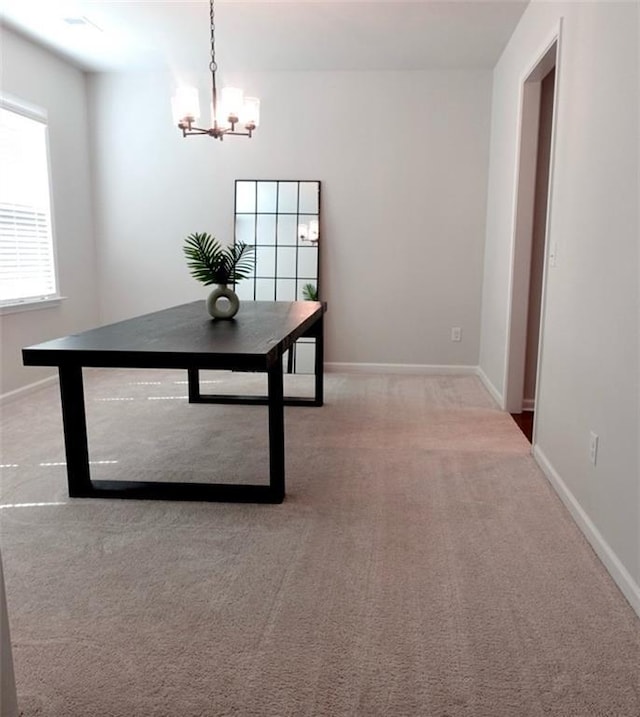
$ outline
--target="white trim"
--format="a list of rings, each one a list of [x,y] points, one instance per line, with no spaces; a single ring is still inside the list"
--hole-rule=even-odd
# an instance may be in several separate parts
[[[514,188],[512,199],[510,227],[509,256],[509,271],[507,289],[507,309],[505,339],[505,359],[503,369],[503,379],[504,395],[501,405],[505,410],[506,402],[509,395],[508,385],[509,379],[511,355],[511,335],[513,307],[513,294],[516,246],[516,233],[520,180],[521,149],[523,134],[524,98],[524,85],[527,75],[526,73],[519,81],[517,104],[515,153],[515,160],[513,176]]]
[[[428,365],[406,364],[361,363],[329,362],[324,364],[326,372],[355,374],[356,373],[377,374],[382,374],[443,375],[477,375],[477,367],[468,365]]]
[[[3,91],[0,94],[0,107],[28,118],[46,124],[48,120],[47,110],[37,105],[28,102],[20,98]]]
[[[558,96],[561,42],[563,23],[563,17],[560,17],[549,32],[544,42],[540,46],[532,61],[519,78],[515,163],[513,176],[515,185],[511,210],[511,220],[509,270],[507,293],[508,302],[505,341],[505,356],[503,382],[504,388],[504,398],[503,409],[512,410],[514,401],[510,378],[510,374],[513,310],[513,294],[515,282],[515,265],[520,182],[520,176],[523,134],[525,87],[534,72],[554,45],[556,45],[555,58],[556,79],[554,90],[554,100],[551,145],[549,161],[548,200],[545,230],[545,246],[540,325],[540,340],[538,352],[537,373],[539,375],[545,305],[546,281],[547,266],[549,259],[549,232],[551,207],[550,200],[554,175],[555,149],[557,129],[558,108],[557,104]],[[520,404],[520,397],[515,400]],[[536,393],[539,386],[536,382]],[[555,257],[556,247],[553,251]]]
[[[615,582],[636,613],[640,616],[640,586],[633,578],[604,538],[550,462],[541,449],[536,444],[532,452],[535,460],[557,493],[576,523]]]
[[[555,41],[556,45],[554,91],[549,160],[549,171],[547,191],[547,205],[545,229],[545,241],[541,296],[535,390],[532,411],[538,405],[540,393],[547,309],[547,286],[549,279],[549,269],[557,265],[557,253],[558,249],[556,239],[551,240],[551,224],[553,208],[553,193],[555,179],[559,112],[559,91],[562,73],[562,68],[563,24],[564,18],[560,16]],[[532,445],[536,445],[538,425],[536,413],[534,417],[532,432]]]
[[[51,154],[49,137],[48,114],[46,109],[28,102],[11,94],[0,92],[0,108],[19,115],[33,121],[41,123],[44,127],[44,137],[49,204],[48,209],[48,215],[52,257],[53,293],[46,296],[44,300],[57,301],[63,298],[60,294],[60,285],[59,266],[56,235]],[[0,315],[17,311],[26,310],[22,308],[15,309],[14,307],[23,304],[33,303],[34,297],[20,297],[10,300],[2,308],[9,307],[9,310],[0,311]],[[39,303],[42,299],[36,298],[35,301]],[[45,308],[38,305],[36,308]]]
[[[494,385],[480,366],[476,366],[476,374],[480,379],[485,388],[496,402],[500,408],[500,409],[504,411],[504,400],[503,396],[500,392]]]
[[[15,300],[15,303],[0,304],[0,316],[27,311],[53,308],[60,305],[61,302],[67,298],[63,296],[52,296],[47,298],[22,300],[22,301]]]
[[[522,411],[535,411],[535,399],[523,399],[522,406]]]
[[[54,375],[23,387],[0,395],[0,406],[10,403],[23,397],[36,392],[55,382],[57,379],[58,375],[54,373]]]

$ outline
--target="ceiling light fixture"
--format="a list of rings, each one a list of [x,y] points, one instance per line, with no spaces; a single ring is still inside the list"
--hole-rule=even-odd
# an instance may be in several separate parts
[[[215,38],[214,1],[210,0],[210,60],[209,67],[211,74],[212,100],[211,110],[212,114],[212,126],[208,129],[198,127],[194,125],[200,114],[197,88],[180,86],[172,100],[173,116],[184,137],[195,135],[206,135],[222,140],[226,135],[251,137],[259,122],[260,101],[254,97],[245,97],[241,89],[227,87],[222,90],[219,104],[216,83],[216,72],[218,68],[215,57]]]

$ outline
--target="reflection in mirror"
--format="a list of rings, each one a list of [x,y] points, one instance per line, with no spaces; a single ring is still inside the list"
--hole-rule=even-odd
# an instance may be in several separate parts
[[[311,300],[316,300],[314,299],[310,299],[306,294],[305,287],[310,285],[315,293],[317,292],[317,281],[315,277],[299,277],[297,283],[297,291],[296,300],[302,301]]]
[[[256,276],[267,277],[274,277],[276,272],[275,253],[275,247],[262,247],[258,246],[256,249],[256,253],[255,272]]]
[[[256,209],[256,181],[236,181],[236,213],[245,212],[255,213]]]
[[[264,244],[275,245],[276,241],[276,215],[272,214],[258,214],[256,220],[256,244],[260,245]]]
[[[319,239],[319,221],[317,217],[310,219],[309,225],[309,240],[312,244],[316,244]]]
[[[303,293],[305,284],[312,285],[321,298],[319,248],[323,241],[320,224],[321,186],[320,181],[236,180],[235,209],[235,240],[256,245],[255,264],[251,275],[235,287],[241,300],[278,301],[302,301],[310,299]],[[315,351],[315,340],[303,338],[290,349],[285,370],[299,372],[303,366],[313,366]]]
[[[279,301],[296,301],[296,281],[293,279],[276,279],[276,292]]]
[[[300,247],[298,255],[298,276],[309,276],[314,277],[314,281],[317,281],[318,269],[318,251],[317,247]]]
[[[278,190],[278,213],[297,213],[298,209],[298,182],[280,182]]]
[[[235,236],[235,240],[247,244],[252,245],[256,243],[255,232],[255,216],[248,214],[236,214]]]
[[[314,370],[315,350],[315,340],[302,339],[296,343],[295,350],[295,369],[297,373],[313,374]]]
[[[275,301],[275,279],[255,279],[255,299],[261,301]]]
[[[277,234],[277,241],[278,245],[284,245],[293,246],[296,244],[297,236],[297,217],[294,215],[278,215],[277,220],[278,231]]]
[[[278,247],[277,260],[277,276],[295,279],[297,273],[296,269],[297,261],[297,251],[295,247]]]
[[[276,213],[277,209],[277,199],[278,195],[277,186],[277,182],[258,181],[257,184],[257,213]]]
[[[316,244],[318,242],[319,228],[319,223],[317,215],[300,214],[298,218],[298,224],[297,237],[299,245],[307,246]]]
[[[254,300],[254,289],[253,282],[249,280],[245,280],[237,283],[233,288],[241,302],[244,301],[250,301]]]
[[[319,182],[300,182],[299,202],[298,211],[303,214],[319,214]]]

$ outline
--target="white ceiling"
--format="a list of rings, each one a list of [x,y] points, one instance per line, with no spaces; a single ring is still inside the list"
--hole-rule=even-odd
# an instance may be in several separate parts
[[[270,0],[216,0],[216,52],[219,65],[231,71],[288,70],[397,70],[490,68],[494,66],[529,0],[418,0],[406,1],[358,0],[301,0],[282,2]],[[179,71],[207,68],[209,50],[209,0],[0,0],[0,16],[7,25],[47,45],[89,71],[111,71],[167,68]],[[84,18],[98,27],[69,25],[64,18]]]

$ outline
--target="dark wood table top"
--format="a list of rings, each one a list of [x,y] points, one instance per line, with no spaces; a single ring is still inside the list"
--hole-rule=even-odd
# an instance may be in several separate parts
[[[23,363],[27,365],[118,367],[181,368],[231,368],[265,370],[314,324],[320,319],[326,307],[320,302],[301,301],[295,302],[242,302],[239,312],[233,320],[213,320],[207,315],[204,299],[23,348]]]

